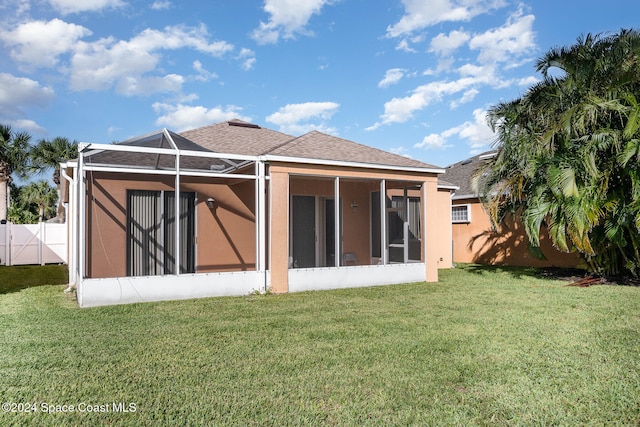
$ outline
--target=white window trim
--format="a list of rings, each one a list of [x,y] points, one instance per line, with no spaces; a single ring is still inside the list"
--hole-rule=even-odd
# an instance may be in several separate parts
[[[454,223],[470,223],[471,221],[471,204],[455,204],[451,206],[451,222]],[[466,207],[467,213],[467,219],[465,220],[455,220],[453,217],[453,209],[458,207]]]

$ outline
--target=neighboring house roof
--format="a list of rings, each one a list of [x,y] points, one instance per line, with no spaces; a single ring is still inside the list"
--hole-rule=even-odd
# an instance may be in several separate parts
[[[459,187],[455,194],[454,199],[478,197],[478,194],[472,189],[471,182],[472,179],[479,167],[489,159],[495,155],[495,151],[488,151],[448,166],[444,169],[446,170],[444,177],[450,182]]]
[[[458,186],[441,178],[441,174],[440,176],[439,174],[437,183],[438,187],[443,189],[458,190],[459,188]]]

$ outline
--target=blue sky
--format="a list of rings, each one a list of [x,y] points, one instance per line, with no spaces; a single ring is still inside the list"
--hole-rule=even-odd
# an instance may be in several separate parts
[[[86,142],[109,143],[163,128],[181,131],[233,118],[239,118],[296,136],[315,129],[441,166],[445,166],[488,149],[494,138],[483,117],[486,109],[497,102],[516,98],[541,77],[534,71],[535,60],[551,47],[572,44],[580,34],[613,31],[637,25],[640,9],[638,0],[533,1],[483,0],[281,0],[196,1],[178,0],[0,0],[0,122],[30,133],[35,140],[60,136]]]

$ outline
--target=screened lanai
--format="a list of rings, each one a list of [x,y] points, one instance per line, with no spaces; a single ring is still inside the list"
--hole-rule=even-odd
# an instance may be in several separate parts
[[[228,295],[270,291],[276,293],[437,280],[437,269],[450,258],[450,233],[438,234],[450,227],[450,197],[436,188],[439,168],[317,132],[295,137],[243,122],[229,121],[177,134],[166,129],[116,144],[81,144],[78,159],[64,165],[63,174],[68,183],[70,252],[70,282],[75,285],[80,306],[87,306]]]
[[[257,157],[215,153],[165,129],[161,131],[115,144],[87,144],[82,146],[72,172],[71,199],[84,194],[84,203],[72,203],[78,211],[68,216],[78,221],[70,226],[73,243],[70,274],[76,285],[81,305],[123,302],[162,298],[184,298],[228,292],[231,286],[234,292],[264,291],[267,285],[266,260],[266,180],[263,163]],[[218,279],[225,273],[224,283]]]

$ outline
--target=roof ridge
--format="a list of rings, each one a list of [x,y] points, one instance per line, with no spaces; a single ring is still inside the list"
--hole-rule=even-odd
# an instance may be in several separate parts
[[[280,149],[301,137],[297,137],[291,136],[292,137],[288,140],[282,143],[277,145],[266,151],[262,153],[262,155],[266,155],[276,150]],[[286,134],[282,133],[285,135],[288,135]]]

